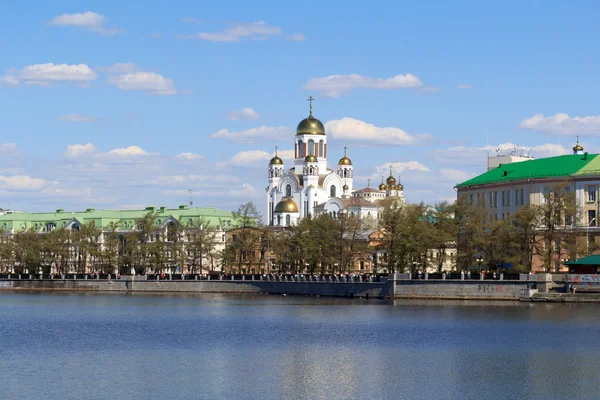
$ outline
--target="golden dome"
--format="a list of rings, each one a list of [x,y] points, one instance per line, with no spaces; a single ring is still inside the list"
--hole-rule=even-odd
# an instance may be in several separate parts
[[[277,213],[297,213],[298,209],[297,205],[292,198],[288,197],[284,197],[276,206],[274,212]]]
[[[347,157],[345,156],[339,160],[338,165],[352,165],[352,163],[350,159]]]
[[[304,160],[306,162],[318,162],[317,156],[316,158],[315,156],[311,154],[311,155],[306,156]]]
[[[382,182],[379,186],[379,190],[382,191],[387,189],[387,186]]]
[[[349,188],[347,184],[346,183],[343,187],[343,191],[345,192],[349,190]]]
[[[386,182],[388,186],[392,189],[394,189],[390,187],[396,185],[396,181],[394,177],[391,175],[387,178]]]
[[[403,191],[403,185],[400,183],[398,183],[397,187],[396,185],[396,190]]]
[[[277,156],[276,156],[271,159],[269,164],[272,165],[283,165],[282,159]]]
[[[298,125],[296,131],[296,135],[312,134],[321,135],[325,135],[325,129],[321,121],[315,118],[310,115],[309,117],[302,120]]]
[[[577,139],[577,143],[576,144],[573,148],[574,153],[575,152],[582,151],[585,149],[579,144],[579,139]]]

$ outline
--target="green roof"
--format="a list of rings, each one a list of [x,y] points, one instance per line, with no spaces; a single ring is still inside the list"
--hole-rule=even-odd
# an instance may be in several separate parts
[[[150,212],[156,212],[158,221],[163,222],[170,217],[185,223],[190,220],[204,219],[207,223],[213,226],[220,226],[226,229],[235,227],[233,212],[214,208],[204,208],[200,207],[192,208],[182,206],[172,209],[165,207],[147,207],[143,210],[103,210],[87,209],[86,211],[66,212],[60,209],[55,212],[42,212],[38,213],[18,212],[0,215],[0,227],[17,231],[31,228],[37,225],[41,227],[48,223],[55,223],[57,227],[65,225],[76,219],[81,225],[94,221],[97,227],[105,227],[111,223],[123,222],[123,229],[134,225],[135,221],[141,219]]]
[[[572,261],[568,261],[563,264],[567,265],[596,265],[600,266],[600,255],[596,254],[595,254]]]
[[[592,154],[580,155],[572,154],[524,161],[501,165],[498,167],[457,185],[457,188],[479,185],[507,182],[526,179],[538,179],[562,177],[567,177],[586,174],[600,174],[600,159],[597,154]]]

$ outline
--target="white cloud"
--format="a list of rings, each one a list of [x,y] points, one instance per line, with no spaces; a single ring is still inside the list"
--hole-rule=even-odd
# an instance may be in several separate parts
[[[93,32],[108,36],[111,36],[121,32],[119,29],[111,28],[107,28],[103,25],[108,19],[104,16],[95,12],[88,11],[84,13],[68,14],[63,14],[56,17],[51,21],[51,25],[62,26],[69,26],[85,28]]]
[[[395,174],[401,173],[408,170],[413,171],[430,172],[431,170],[429,168],[417,161],[408,161],[404,162],[391,162],[380,165],[376,167],[377,174],[385,177],[389,176],[390,168],[391,166],[392,173]]]
[[[12,152],[16,150],[16,144],[12,143],[6,143],[4,144],[0,144],[0,152]]]
[[[563,135],[573,135],[577,134],[584,135],[596,135],[600,134],[600,116],[570,117],[565,113],[558,113],[554,115],[546,117],[542,114],[537,114],[522,121],[519,126],[524,129],[545,133]]]
[[[537,158],[541,158],[569,154],[569,150],[561,144],[555,143],[546,143],[533,146],[521,146],[510,142],[506,142],[493,146],[472,147],[466,146],[454,146],[449,148],[433,150],[430,155],[438,164],[445,164],[469,166],[477,166],[479,171],[484,171],[487,166],[487,160],[488,156],[494,157],[497,153],[496,148],[506,153],[514,151],[518,154],[525,154]]]
[[[97,71],[116,74],[137,72],[142,71],[140,67],[133,63],[116,63],[111,66],[104,66],[96,67]]]
[[[304,90],[314,90],[325,96],[332,97],[338,97],[356,88],[379,89],[397,89],[416,88],[424,85],[415,75],[409,74],[399,74],[393,77],[385,79],[368,77],[356,74],[344,75],[334,75],[318,78],[311,78],[303,87]]]
[[[65,156],[69,158],[77,157],[81,156],[85,154],[95,153],[97,150],[96,148],[93,144],[89,143],[84,145],[80,144],[69,145],[65,153]]]
[[[364,141],[373,144],[409,145],[417,142],[417,137],[408,134],[400,128],[388,127],[380,127],[352,118],[346,117],[339,120],[333,120],[329,121],[325,124],[326,130],[333,138],[340,139],[360,141]]]
[[[160,38],[164,36],[164,32],[154,32],[147,35],[151,38],[156,38],[154,39]]]
[[[307,38],[302,34],[298,33],[297,33],[287,36],[287,40],[294,41],[303,41]]]
[[[159,74],[152,72],[135,72],[122,75],[112,76],[108,78],[108,82],[115,85],[122,90],[135,90],[144,91],[150,94],[161,95],[173,95],[177,94],[173,80],[166,78]]]
[[[133,156],[135,156],[133,157],[150,155],[150,153],[149,153],[138,146],[129,146],[125,148],[118,148],[108,151],[107,154],[122,157],[129,157]]]
[[[15,86],[19,85],[20,81],[19,82],[19,78],[12,74],[8,74],[4,76],[0,76],[0,86]]]
[[[234,155],[225,165],[236,166],[245,165],[257,163],[262,162],[268,162],[273,156],[272,154],[261,150],[253,150],[247,151],[240,152]]]
[[[284,126],[272,127],[263,125],[262,127],[248,129],[243,131],[230,131],[227,129],[222,129],[212,134],[210,137],[214,138],[232,140],[245,143],[253,142],[264,139],[281,141],[285,140],[291,136],[292,132],[290,128]]]
[[[176,158],[177,158],[184,161],[198,161],[204,159],[203,155],[196,154],[189,152],[185,152],[177,155]]]
[[[261,20],[257,22],[247,23],[238,23],[220,32],[203,32],[193,35],[179,36],[184,39],[196,39],[219,42],[236,42],[242,39],[259,40],[264,40],[270,36],[279,35],[283,32],[280,27],[270,25]]]
[[[88,115],[74,114],[67,114],[69,115],[62,116],[56,119],[59,121],[78,122],[96,122],[99,120],[97,117]]]
[[[11,190],[38,190],[44,187],[51,183],[46,180],[37,178],[33,178],[29,176],[25,175],[6,176],[0,175],[0,189]]]
[[[457,169],[449,168],[442,168],[440,171],[442,179],[449,182],[463,182],[473,177],[475,174],[465,171]]]
[[[472,89],[473,87],[472,85],[466,84],[460,84],[456,87],[459,89],[467,90],[468,89]]]
[[[240,189],[234,189],[230,190],[227,194],[229,196],[235,197],[248,198],[254,197],[258,194],[257,193],[255,189],[251,184],[245,183],[243,183]]]
[[[86,84],[96,79],[97,75],[88,65],[84,64],[72,65],[47,63],[45,64],[37,64],[24,67],[19,74],[20,78],[26,83],[31,84],[48,85],[55,82],[76,83]]]
[[[240,110],[234,110],[230,111],[227,113],[228,119],[232,120],[233,121],[240,121],[244,120],[246,121],[259,119],[261,117],[252,109],[254,108],[244,108]]]

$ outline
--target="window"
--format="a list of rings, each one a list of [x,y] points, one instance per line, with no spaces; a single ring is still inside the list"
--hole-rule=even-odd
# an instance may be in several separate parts
[[[286,197],[291,197],[292,193],[292,189],[290,184],[286,185]]]
[[[594,185],[589,185],[588,188],[588,202],[595,202],[596,200],[596,186]]]
[[[336,197],[336,188],[333,184],[330,188],[330,197]]]
[[[489,207],[493,207],[493,192],[490,192],[489,195]]]
[[[312,139],[308,141],[308,154],[310,155],[314,155],[314,151],[315,147],[314,141]]]
[[[594,210],[588,210],[588,226],[597,226],[596,215],[596,211]]]
[[[291,224],[291,219],[290,215],[287,215],[286,218],[286,226],[290,226]]]
[[[492,192],[493,198],[493,207],[496,208],[498,204],[497,203],[497,194],[499,193],[495,192]]]
[[[516,189],[515,192],[515,205],[518,206],[519,204],[520,199],[519,198],[519,189]]]
[[[322,139],[319,143],[319,151],[318,153],[320,157],[323,157],[324,155],[324,142]]]
[[[506,193],[507,201],[507,206],[511,207],[511,191],[507,191]]]
[[[501,194],[501,205],[503,208],[506,204],[506,200],[505,191],[502,191]]]
[[[277,222],[278,220],[278,226],[281,226],[281,215],[278,215]]]
[[[364,265],[365,267],[364,261],[360,261],[360,270],[364,270]]]
[[[523,205],[525,204],[525,202],[524,189],[522,189],[521,188],[520,193],[521,201],[520,199],[521,205]]]

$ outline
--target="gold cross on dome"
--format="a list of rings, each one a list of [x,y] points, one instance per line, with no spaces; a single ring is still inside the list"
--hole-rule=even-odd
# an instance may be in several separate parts
[[[347,148],[348,147],[344,146],[344,157],[346,157]]]
[[[312,101],[315,99],[311,96],[308,96],[310,97],[306,100],[309,101],[309,108],[310,106],[309,116],[312,116]]]
[[[275,156],[279,155],[278,154],[278,146],[275,146]]]
[[[371,180],[369,177],[368,182],[368,187],[371,187]]]

